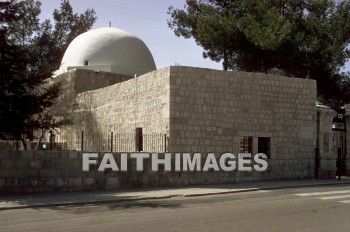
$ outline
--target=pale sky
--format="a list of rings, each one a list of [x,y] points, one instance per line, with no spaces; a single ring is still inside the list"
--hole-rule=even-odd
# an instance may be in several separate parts
[[[143,40],[150,50],[154,58],[157,68],[161,68],[167,66],[174,66],[176,63],[180,65],[186,66],[203,67],[215,69],[222,69],[222,64],[206,59],[202,58],[202,48],[196,45],[194,39],[185,39],[181,37],[176,37],[174,33],[167,25],[167,19],[171,18],[167,13],[168,6],[172,5],[177,8],[182,8],[185,4],[185,0],[70,0],[70,4],[72,5],[74,12],[81,13],[90,8],[94,9],[98,18],[93,27],[94,28],[106,27],[111,20],[112,26],[126,31],[131,33]],[[42,4],[42,13],[41,17],[44,19],[52,19],[52,11],[60,7],[60,0],[41,0]]]
[[[202,48],[196,44],[193,39],[185,39],[182,37],[176,37],[172,30],[167,25],[167,21],[170,17],[167,13],[170,4],[176,8],[182,8],[185,4],[185,0],[70,0],[74,12],[81,13],[90,8],[94,9],[98,18],[93,27],[98,28],[108,26],[110,20],[113,26],[131,33],[143,40],[150,50],[153,55],[157,68],[160,68],[177,64],[185,66],[202,67],[216,69],[222,69],[222,64],[202,57]],[[53,10],[60,7],[60,0],[41,0],[42,4],[42,19],[51,19]],[[345,70],[350,70],[349,61]]]

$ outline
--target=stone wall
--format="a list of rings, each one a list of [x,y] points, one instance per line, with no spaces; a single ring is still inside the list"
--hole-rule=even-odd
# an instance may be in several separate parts
[[[61,93],[54,105],[50,109],[50,113],[60,119],[64,119],[70,122],[70,126],[63,129],[56,129],[54,132],[56,137],[55,142],[58,142],[63,149],[75,150],[80,149],[80,143],[79,139],[82,131],[81,125],[82,121],[89,121],[91,118],[91,114],[87,113],[82,113],[85,109],[80,109],[77,100],[77,95],[83,92],[87,92],[98,89],[102,89],[109,86],[129,80],[134,77],[124,75],[111,73],[100,71],[96,71],[80,69],[74,69],[62,74],[56,76],[50,80],[50,83],[58,83],[61,88]],[[44,135],[42,142],[49,143],[50,139],[49,140],[50,134],[48,130]],[[39,138],[42,132],[40,131],[34,131],[34,137]]]
[[[135,133],[135,128],[142,128],[144,133],[154,133],[167,134],[169,138],[167,150],[172,153],[179,152],[201,152],[203,159],[208,152],[213,152],[217,156],[227,152],[236,154],[248,151],[255,154],[265,149],[268,154],[269,170],[262,172],[211,172],[151,172],[149,159],[145,163],[145,172],[138,172],[131,167],[128,172],[98,172],[96,167],[89,172],[82,172],[82,153],[78,151],[0,151],[0,193],[9,193],[60,191],[70,191],[96,189],[115,189],[129,187],[152,186],[173,186],[193,184],[209,184],[267,180],[314,178],[317,130],[316,85],[315,81],[260,74],[237,72],[226,72],[214,70],[176,66],[165,68],[131,79],[122,81],[103,88],[77,93],[71,85],[67,85],[67,92],[74,91],[72,102],[75,104],[74,113],[77,131],[85,130],[87,136],[92,133],[92,141],[102,135],[113,131],[117,133]],[[318,109],[320,115],[319,140],[321,156],[321,177],[332,177],[334,172],[331,141],[327,142],[331,132],[332,109]],[[150,147],[149,152],[160,152],[164,150]],[[120,153],[113,153],[118,163]],[[135,166],[135,160],[130,160],[130,167]],[[93,75],[90,71],[78,70]],[[101,161],[102,152],[98,156]]]
[[[270,142],[269,154],[270,160],[269,177],[274,176],[282,178],[312,177],[314,173],[314,150],[316,146],[316,82],[312,80],[292,78],[253,73],[235,72],[226,72],[215,70],[185,67],[170,67],[170,135],[169,150],[175,152],[179,151],[188,152],[214,152],[219,153],[230,152],[236,154],[242,150],[241,144],[244,136],[251,139],[251,152],[255,155],[259,150],[259,139],[263,143],[264,138]]]
[[[84,92],[106,87],[111,85],[125,81],[133,78],[134,77],[125,75],[106,72],[100,71],[95,71],[83,69],[73,69],[57,76],[52,79],[55,82],[60,82],[64,87],[64,93],[66,94],[68,89],[74,93],[74,95]]]
[[[144,138],[144,149],[148,151],[164,151],[163,146],[158,145],[163,142],[163,135],[168,134],[169,128],[169,68],[164,68],[126,81],[103,88],[91,91],[81,93],[76,96],[77,108],[76,114],[77,122],[75,126],[86,132],[86,140],[93,142],[104,143],[108,137],[106,135],[111,132],[124,138],[123,143],[130,144],[135,143],[135,132],[136,128],[142,128],[144,134],[151,136],[150,141]],[[155,138],[158,140],[155,146],[150,142]],[[92,148],[98,146],[98,144],[92,144]],[[129,149],[135,149],[132,145]],[[125,151],[135,151],[133,150],[122,150]],[[94,137],[87,137],[90,135]]]
[[[97,168],[92,168],[91,172],[82,172],[82,163],[81,152],[73,151],[0,151],[0,194],[26,193],[37,192],[70,191],[106,189],[116,189],[120,187],[132,187],[135,185],[140,185],[137,174],[133,173],[123,174],[118,175],[118,172],[111,172],[101,173],[96,170]],[[102,154],[99,156],[101,161]]]
[[[236,172],[238,171],[226,172],[222,171],[216,172],[212,171],[206,172],[199,171],[195,172],[177,172],[175,171],[165,172],[161,164],[159,173],[151,171],[151,163],[149,158],[144,161],[144,171],[140,172],[136,171],[136,160],[132,158],[128,160],[128,172],[113,171],[109,168],[104,172],[99,172],[97,165],[92,165],[89,172],[82,172],[82,153],[77,151],[0,151],[0,195],[40,192],[59,192],[107,189],[113,189],[156,186],[179,186],[201,184],[208,184],[231,183],[250,181],[262,179],[276,180],[283,179],[283,177],[271,175],[271,172]],[[120,153],[113,153],[116,163],[120,164]],[[98,163],[100,163],[104,153],[99,153]],[[202,156],[202,165],[206,157]],[[304,176],[299,176],[298,179],[307,178]],[[172,166],[176,163],[172,159]]]
[[[286,178],[313,177],[315,167],[316,129],[316,82],[312,80],[291,78],[254,73],[236,72],[228,72],[199,68],[177,66],[160,69],[135,78],[111,85],[106,87],[80,93],[75,96],[76,109],[75,113],[77,131],[85,130],[85,139],[91,141],[90,148],[95,148],[103,143],[107,143],[107,133],[133,134],[123,142],[134,148],[135,139],[134,135],[136,128],[142,128],[144,134],[154,133],[167,134],[169,138],[167,152],[199,152],[203,153],[214,152],[218,155],[225,152],[236,153],[246,151],[247,147],[242,147],[243,141],[249,141],[249,151],[254,154],[266,150],[268,154],[270,166],[268,177],[254,176],[254,180],[273,177]],[[143,151],[164,151],[163,148],[147,146]]]

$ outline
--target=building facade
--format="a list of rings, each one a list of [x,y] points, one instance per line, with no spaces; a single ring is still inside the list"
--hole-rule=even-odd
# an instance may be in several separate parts
[[[214,153],[218,156],[227,152],[235,154],[242,153],[263,153],[268,156],[269,170],[265,173],[255,173],[252,179],[267,178],[309,178],[317,176],[324,177],[333,176],[335,172],[335,157],[334,138],[332,130],[332,119],[337,114],[326,106],[316,105],[316,84],[314,80],[283,77],[258,73],[230,72],[201,68],[174,66],[156,69],[153,60],[143,42],[133,35],[110,28],[93,31],[81,36],[87,40],[82,45],[73,40],[72,47],[68,49],[63,60],[64,65],[53,81],[62,83],[64,91],[58,104],[60,109],[69,111],[75,123],[69,127],[61,129],[57,135],[57,142],[62,142],[62,148],[74,150],[125,152],[131,151],[185,153]],[[141,47],[139,57],[143,57],[147,65],[129,61],[128,49],[119,47],[130,47],[131,53],[138,57],[136,50],[131,49],[135,40]],[[105,64],[114,68],[110,70],[105,70]]]
[[[199,68],[175,66],[153,71],[137,77],[120,79],[119,75],[111,75],[106,79],[107,73],[88,70],[72,70],[56,78],[65,81],[70,84],[63,89],[70,93],[71,99],[64,101],[75,107],[75,123],[70,130],[75,130],[77,140],[82,130],[85,135],[85,150],[98,150],[101,144],[111,144],[111,137],[107,136],[113,132],[114,137],[113,152],[132,151],[137,144],[136,133],[145,135],[140,151],[149,152],[185,152],[214,153],[218,155],[227,152],[236,154],[244,152],[255,153],[265,153],[269,157],[270,175],[285,178],[313,177],[315,168],[315,151],[317,139],[317,111],[322,113],[320,133],[331,133],[330,115],[333,111],[315,106],[316,93],[316,84],[313,80],[290,78],[263,74],[239,72],[228,72]],[[155,147],[145,138],[151,134],[166,135],[166,146]],[[93,90],[83,91],[75,91],[72,86],[84,86],[86,76],[103,86],[95,89],[88,85]],[[121,140],[117,136],[132,135]],[[115,83],[108,86],[102,82]],[[119,143],[129,144],[123,147]],[[80,141],[73,141],[78,146]],[[163,137],[159,137],[163,144]]]

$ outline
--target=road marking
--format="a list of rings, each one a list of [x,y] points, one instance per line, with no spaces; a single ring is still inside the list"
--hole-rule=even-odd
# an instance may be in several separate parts
[[[350,193],[350,190],[344,190],[340,191],[335,191],[323,192],[319,192],[305,193],[293,194],[295,195],[304,197],[311,196],[317,196],[326,195],[337,194]]]
[[[341,203],[350,203],[350,200],[345,200],[343,201],[338,201]]]
[[[350,195],[337,195],[339,196],[335,196],[321,197],[316,199],[326,200],[333,199],[350,198]]]

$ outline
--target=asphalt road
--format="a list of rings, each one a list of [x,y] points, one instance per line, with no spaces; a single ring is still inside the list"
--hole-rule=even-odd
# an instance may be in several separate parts
[[[131,231],[158,231],[162,232],[169,231],[250,231],[269,232],[273,231],[284,232],[292,231],[323,232],[350,231],[350,185],[300,188],[227,194],[197,197],[176,197],[168,199],[150,200],[81,206],[57,207],[26,209],[17,209],[0,211],[0,231]]]

